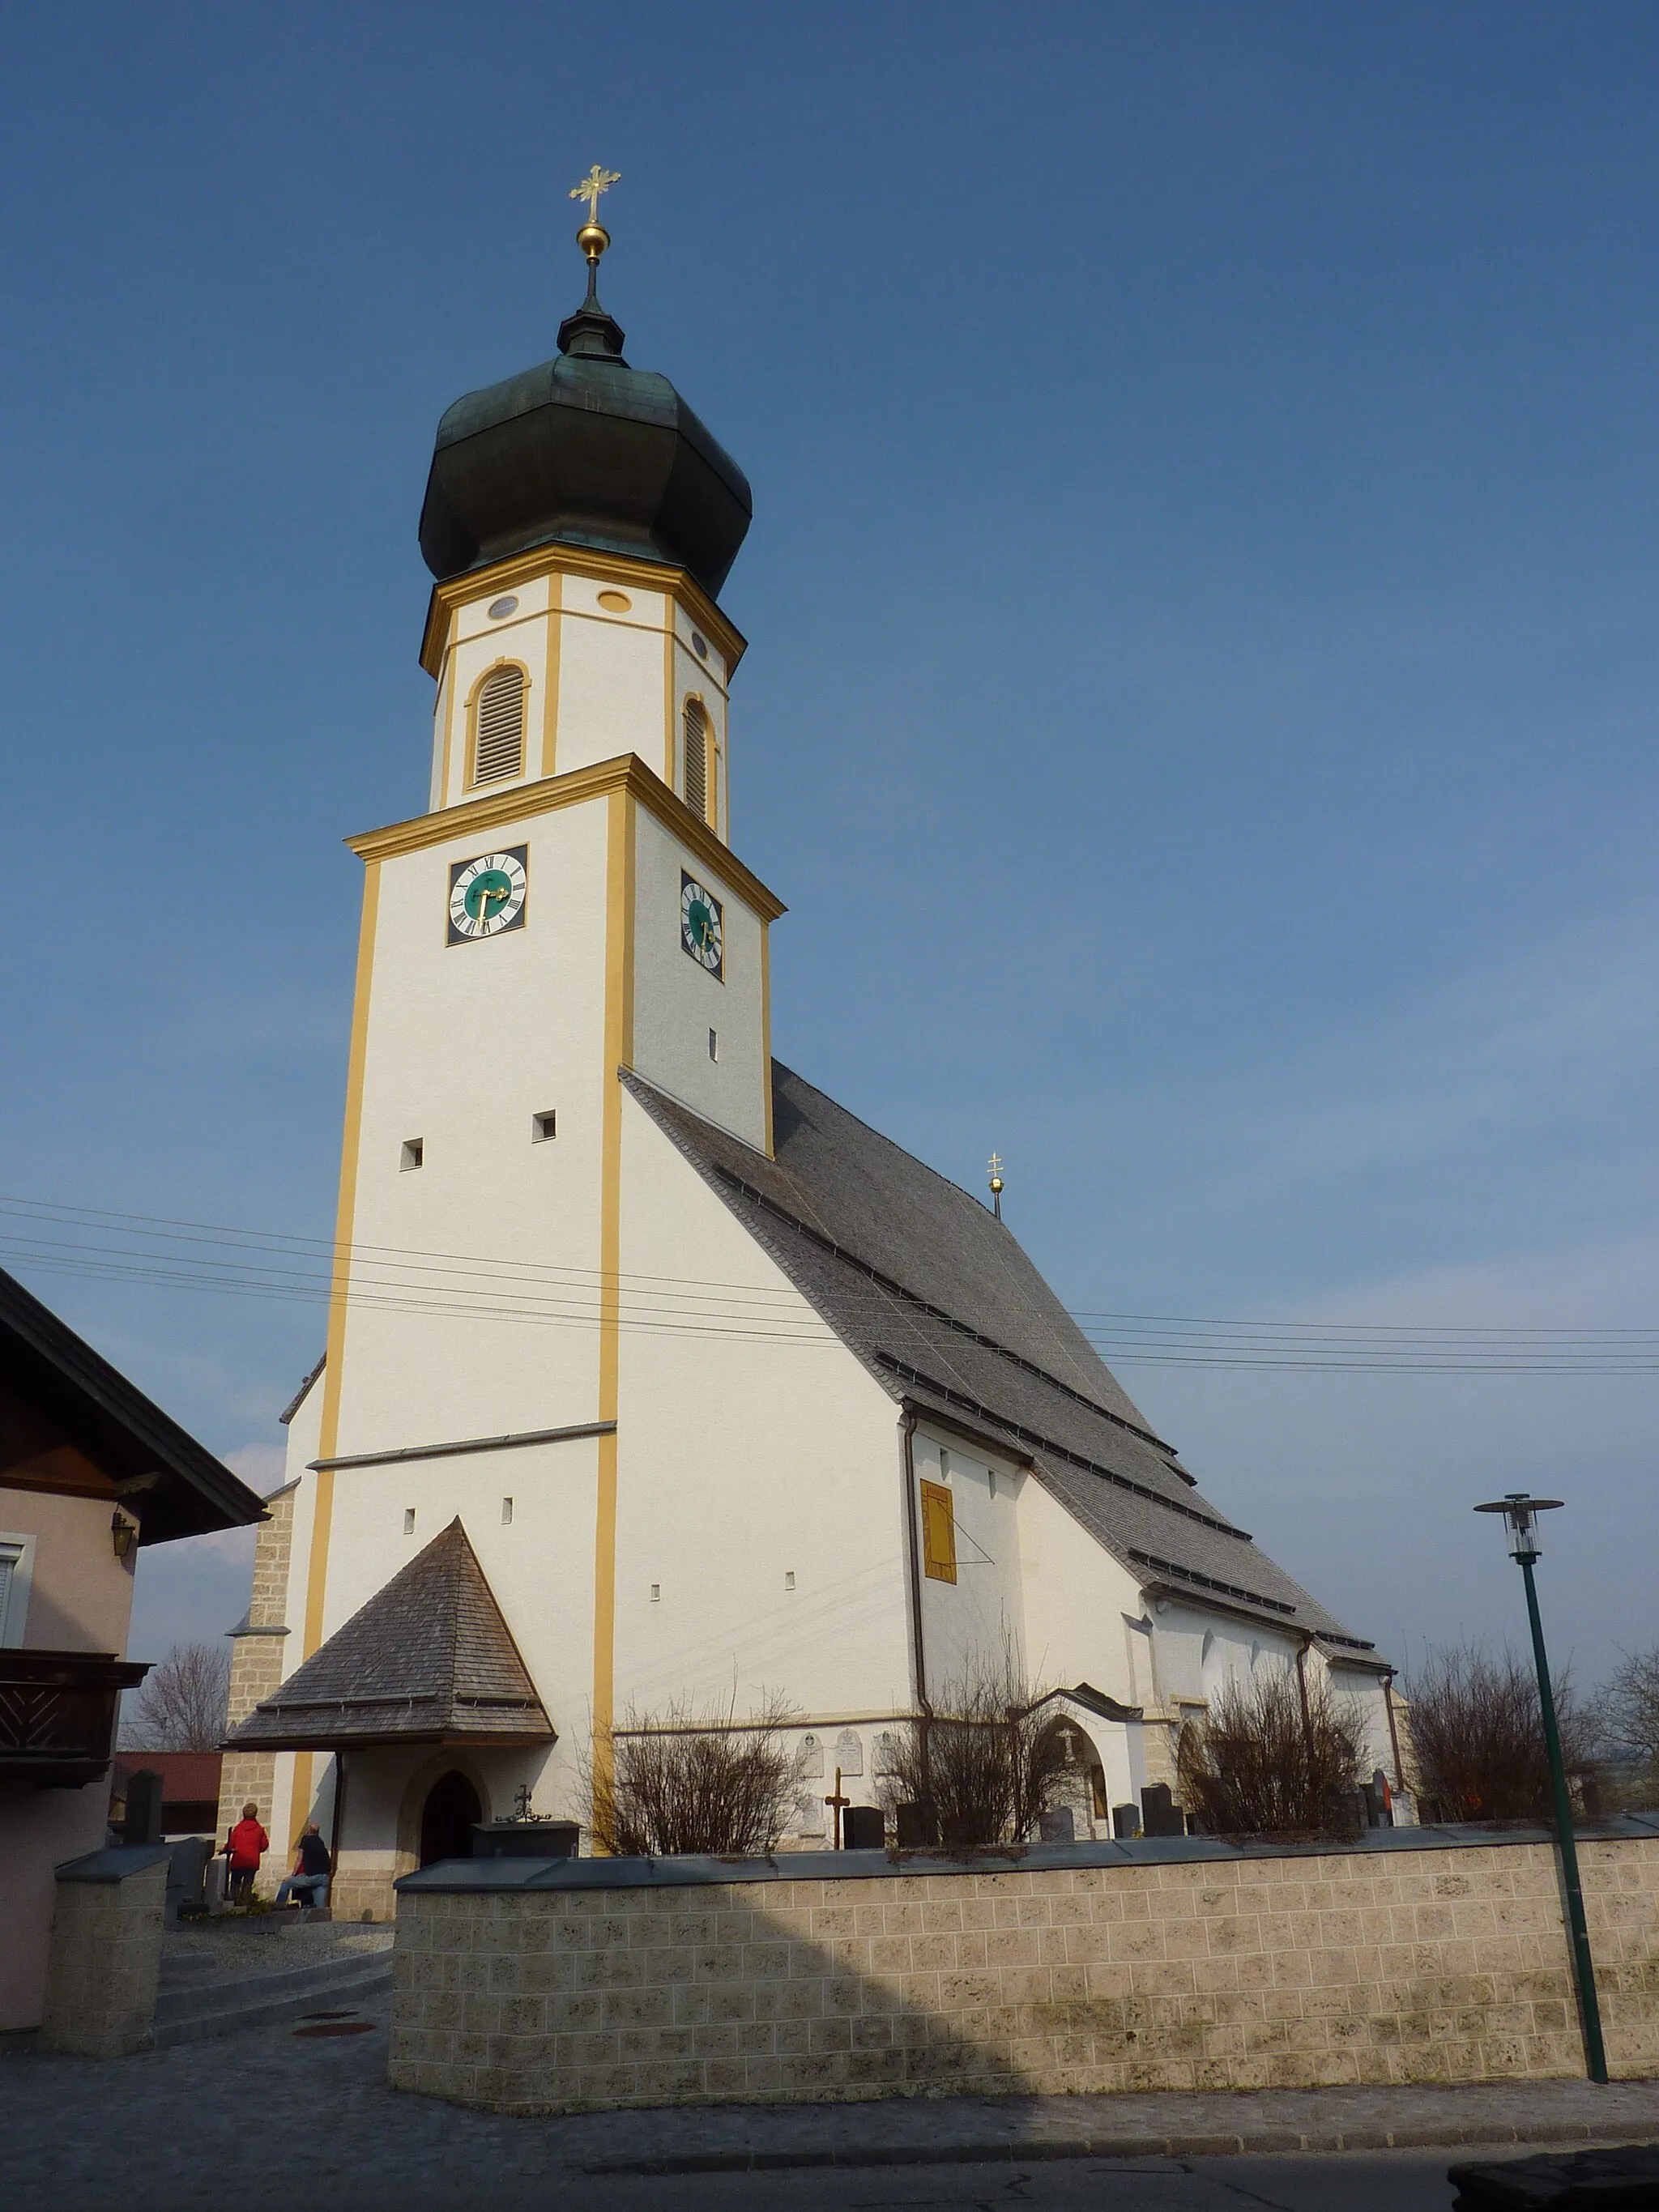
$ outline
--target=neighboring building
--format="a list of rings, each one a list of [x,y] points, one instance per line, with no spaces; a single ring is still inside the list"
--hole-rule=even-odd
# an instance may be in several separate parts
[[[125,1660],[134,1572],[140,1547],[258,1521],[262,1509],[256,1495],[9,1275],[0,1271],[0,2029],[33,2027],[40,2020],[57,1866],[106,1842],[112,1746],[120,1691],[143,1680],[148,1665]]]
[[[552,362],[455,404],[440,423],[420,536],[435,583],[421,657],[438,687],[428,811],[349,841],[366,868],[339,1204],[337,1291],[324,1361],[289,1413],[288,1484],[273,1501],[238,1650],[222,1816],[244,1774],[270,1778],[275,1834],[314,1816],[337,1841],[337,1903],[383,1911],[394,1876],[527,1795],[538,1812],[580,1818],[588,1768],[630,1726],[787,1698],[809,1762],[793,1840],[822,1842],[830,1774],[867,1801],[904,1720],[980,1659],[1012,1645],[1093,1771],[1079,1832],[1171,1771],[1172,1736],[1218,1684],[1266,1662],[1323,1666],[1364,1699],[1385,1763],[1384,1664],[1208,1503],[990,1210],[878,1134],[770,1056],[769,930],[783,906],[731,848],[727,693],[744,644],[715,601],[750,521],[746,481],[665,379],[631,369],[592,287]]]
[[[144,1770],[158,1772],[161,1778],[161,1831],[164,1840],[194,1835],[212,1836],[216,1826],[223,1756],[222,1753],[127,1750],[119,1752],[112,1772],[111,1818],[117,1822],[123,1817],[128,1779]]]

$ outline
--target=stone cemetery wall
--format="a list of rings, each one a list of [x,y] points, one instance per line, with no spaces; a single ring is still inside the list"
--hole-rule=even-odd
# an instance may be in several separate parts
[[[1456,1842],[1452,1831],[1393,1831],[1346,1851],[1243,1852],[1208,1840],[1031,1850],[1018,1866],[895,1871],[876,1853],[836,1855],[744,1866],[760,1879],[720,1879],[716,1862],[594,1862],[428,1869],[399,1886],[391,2078],[395,2086],[492,2109],[522,2112],[735,2100],[844,2100],[893,2095],[1089,2093],[1540,2079],[1583,2075],[1583,2057],[1553,1847],[1540,1839]],[[1609,2058],[1615,2076],[1659,2074],[1659,1831],[1620,1833],[1579,1844]]]
[[[58,1869],[41,2041],[50,2050],[97,2057],[117,2057],[149,2047],[153,2040],[170,1846],[117,1847],[89,1855]]]

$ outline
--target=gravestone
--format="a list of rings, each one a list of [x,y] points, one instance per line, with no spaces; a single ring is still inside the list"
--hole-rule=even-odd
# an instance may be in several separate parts
[[[204,1892],[207,1867],[214,1856],[212,1843],[204,1837],[186,1837],[173,1844],[166,1886],[165,1916],[169,1925],[203,1915],[208,1910]]]
[[[1142,1792],[1143,1833],[1149,1838],[1183,1837],[1187,1832],[1186,1818],[1182,1808],[1173,1802],[1172,1792],[1168,1784],[1148,1785]]]
[[[1133,1802],[1125,1802],[1111,1808],[1112,1829],[1115,1839],[1125,1840],[1137,1838],[1142,1832],[1141,1809]]]
[[[1071,1844],[1076,1840],[1073,1809],[1069,1806],[1060,1806],[1043,1811],[1039,1817],[1040,1840],[1045,1844]]]
[[[885,1828],[884,1815],[879,1808],[851,1804],[842,1813],[842,1848],[848,1850],[882,1850],[885,1844]]]
[[[932,1804],[924,1802],[900,1803],[896,1808],[896,1834],[899,1850],[921,1850],[936,1846],[938,1842],[938,1826],[935,1810]]]
[[[130,1847],[153,1844],[161,1841],[163,1778],[156,1770],[140,1769],[130,1776],[127,1784],[125,1816],[122,1826],[123,1844]]]

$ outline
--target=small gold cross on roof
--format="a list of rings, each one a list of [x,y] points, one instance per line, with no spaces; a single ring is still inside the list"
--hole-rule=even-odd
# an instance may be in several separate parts
[[[586,178],[571,190],[568,196],[588,203],[590,222],[598,224],[599,197],[620,179],[620,173],[610,172],[595,162]]]

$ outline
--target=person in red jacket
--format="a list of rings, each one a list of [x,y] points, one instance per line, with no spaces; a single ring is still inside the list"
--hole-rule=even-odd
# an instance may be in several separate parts
[[[223,1849],[228,1856],[230,1881],[230,1903],[234,1906],[246,1906],[250,1901],[263,1855],[270,1847],[270,1838],[258,1820],[257,1803],[250,1801],[244,1805],[242,1819],[231,1829]]]

